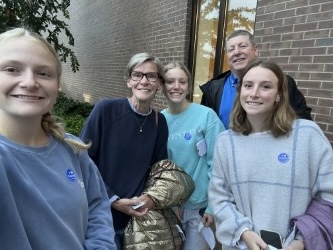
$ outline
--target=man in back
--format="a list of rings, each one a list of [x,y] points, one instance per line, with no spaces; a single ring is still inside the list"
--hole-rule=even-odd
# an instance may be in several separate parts
[[[239,79],[247,67],[258,57],[259,53],[256,43],[252,34],[245,30],[236,30],[229,35],[226,40],[226,51],[230,70],[225,72],[209,81],[199,87],[203,93],[201,104],[212,108],[220,118],[226,129],[228,129],[230,116],[236,94],[236,87]],[[311,120],[311,109],[307,105],[303,94],[299,91],[293,78],[287,75],[289,92],[289,100],[292,107],[296,112],[299,118]]]

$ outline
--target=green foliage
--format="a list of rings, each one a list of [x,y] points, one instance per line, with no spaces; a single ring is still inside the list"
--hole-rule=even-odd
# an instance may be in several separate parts
[[[68,56],[70,59],[73,73],[79,70],[79,63],[73,51],[60,42],[58,38],[61,33],[64,32],[68,39],[68,43],[70,46],[74,46],[74,39],[68,28],[68,26],[63,20],[69,19],[69,13],[67,9],[70,5],[70,0],[0,0],[0,33],[15,27],[24,27],[39,34],[42,34],[46,36],[46,40],[53,45],[55,49],[59,54],[61,60],[66,63]]]
[[[90,113],[93,107],[94,106],[90,104],[85,102],[80,102],[67,97],[63,92],[60,92],[58,96],[57,101],[53,109],[53,115],[60,117],[65,127],[66,131],[74,135],[78,136],[81,131],[83,126],[86,119]]]

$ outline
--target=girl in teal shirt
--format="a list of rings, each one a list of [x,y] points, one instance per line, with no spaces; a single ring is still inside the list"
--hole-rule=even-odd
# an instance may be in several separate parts
[[[213,220],[208,204],[208,196],[207,191],[210,178],[214,144],[216,136],[225,130],[219,118],[213,110],[204,106],[190,102],[187,97],[191,88],[191,76],[187,68],[183,65],[179,63],[171,63],[164,67],[164,71],[166,80],[163,86],[163,92],[167,99],[168,104],[168,108],[162,111],[166,118],[169,130],[168,147],[168,157],[173,161],[192,177],[195,183],[195,190],[192,195],[176,213],[182,223],[186,235],[186,239],[183,250],[192,249],[209,249],[209,247],[200,233],[198,229],[201,220],[204,226],[210,226]],[[202,218],[199,213],[201,209],[205,209]]]

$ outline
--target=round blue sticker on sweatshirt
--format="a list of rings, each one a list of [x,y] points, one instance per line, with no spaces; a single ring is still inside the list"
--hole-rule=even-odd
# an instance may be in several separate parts
[[[284,163],[288,162],[289,161],[289,157],[287,153],[280,153],[278,156],[278,158],[279,162]]]
[[[71,182],[75,182],[76,178],[75,173],[70,169],[68,169],[67,172],[67,177]]]
[[[186,140],[190,140],[192,137],[191,133],[187,133],[189,132],[185,133],[184,138]]]

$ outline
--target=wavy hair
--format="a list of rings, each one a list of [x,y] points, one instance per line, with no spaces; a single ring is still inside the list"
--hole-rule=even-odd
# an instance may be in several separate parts
[[[9,30],[0,34],[0,43],[8,41],[12,39],[23,38],[34,41],[43,47],[54,61],[56,65],[57,73],[57,80],[60,85],[60,81],[62,70],[61,62],[56,51],[43,37],[36,33],[23,28],[15,28],[10,30]],[[48,112],[42,116],[41,125],[45,132],[53,136],[57,139],[66,142],[76,153],[80,150],[89,148],[92,143],[84,144],[83,142],[67,138],[66,138],[65,134],[65,130],[61,123],[56,121],[59,119],[51,114],[51,112]]]
[[[280,97],[280,101],[275,103],[275,105],[271,113],[267,119],[264,125],[264,130],[270,130],[274,137],[278,137],[289,133],[292,129],[292,123],[296,118],[296,114],[290,105],[289,101],[288,86],[288,82],[286,77],[281,68],[275,63],[271,61],[256,60],[246,69],[244,73],[240,79],[240,83],[237,88],[237,93],[232,112],[231,119],[230,128],[235,131],[241,133],[245,135],[249,135],[252,130],[251,124],[247,118],[247,114],[243,108],[240,101],[240,94],[243,82],[243,79],[247,72],[253,68],[258,67],[264,68],[269,70],[277,77],[278,81],[278,93]]]

